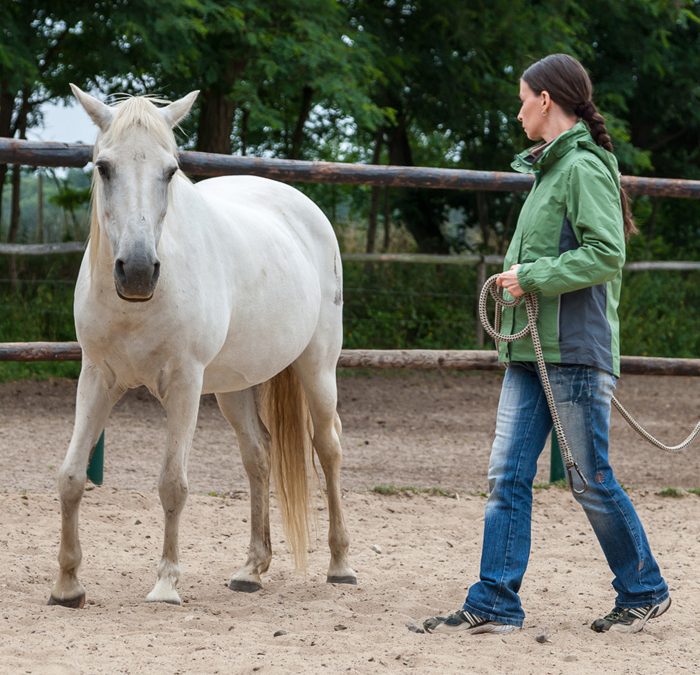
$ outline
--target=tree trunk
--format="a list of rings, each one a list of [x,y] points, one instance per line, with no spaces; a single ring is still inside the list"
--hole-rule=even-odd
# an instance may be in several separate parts
[[[8,138],[13,135],[11,123],[15,96],[7,90],[9,85],[8,80],[4,79],[0,81],[0,136]],[[8,164],[0,164],[0,225],[2,221],[2,206],[5,181],[7,176],[8,168]]]
[[[440,225],[442,217],[442,200],[437,198],[435,194],[428,194],[431,190],[404,189],[399,192],[398,205],[401,210],[403,222],[416,241],[420,252],[429,253],[449,253],[449,248],[440,230]],[[408,135],[408,122],[401,112],[397,117],[397,125],[392,128],[389,134],[388,146],[389,150],[389,163],[393,165],[414,166]]]
[[[302,99],[300,109],[292,136],[291,149],[289,156],[290,159],[299,159],[301,155],[301,151],[304,134],[304,127],[310,113],[312,105],[313,90],[310,86],[305,85],[302,90]]]
[[[488,202],[486,195],[482,192],[476,192],[478,218],[482,237],[482,242],[483,250],[488,250],[490,239],[489,216]]]
[[[0,167],[0,235],[2,232],[2,209],[4,190],[8,168],[8,164],[1,164]]]
[[[656,226],[658,211],[659,203],[659,199],[651,199],[652,207],[651,213],[645,222],[643,229],[646,237],[651,241],[655,236]]]
[[[380,186],[372,186],[371,193],[366,248],[366,253],[373,253],[375,249],[377,224],[377,216],[379,208]],[[382,145],[383,143],[383,132],[380,128],[375,137],[375,142],[373,151],[372,164],[376,165],[380,163]]]
[[[11,205],[10,224],[8,232],[8,243],[16,243],[20,221],[21,164],[14,164],[12,174],[12,188]],[[20,139],[26,139],[26,130],[27,120],[30,109],[29,101],[30,91],[27,86],[22,90],[21,97],[21,104],[16,118],[14,131]],[[9,275],[12,289],[17,289],[18,274],[17,271],[16,256],[12,255],[9,261]]]
[[[382,249],[384,253],[389,250],[390,242],[391,214],[389,195],[389,188],[385,186],[383,196],[383,212],[384,230],[383,245]]]
[[[44,243],[44,215],[43,180],[43,171],[39,170],[37,173],[37,226],[36,239],[37,243]]]
[[[242,111],[241,122],[241,131],[240,136],[241,148],[241,152],[242,156],[246,156],[247,152],[248,141],[249,119],[250,114],[248,109],[244,108]]]
[[[516,215],[519,211],[519,205],[516,201],[512,201],[511,205],[508,210],[503,229],[500,237],[496,231],[496,244],[495,251],[500,255],[504,255],[507,248],[506,243],[509,241],[509,237],[514,229],[513,224]]]
[[[235,109],[235,105],[223,92],[213,89],[203,90],[200,97],[201,105],[197,137],[197,151],[224,154],[231,154],[231,136]]]
[[[10,223],[7,240],[8,243],[16,243],[19,229],[20,211],[21,170],[21,165],[15,163],[12,167],[11,182],[11,196]]]
[[[16,243],[19,229],[20,211],[21,170],[20,164],[14,164],[12,168],[11,185],[12,185],[11,202],[10,222],[7,239],[8,243]],[[17,288],[18,280],[18,275],[15,255],[9,256],[9,275],[11,286],[13,290]]]

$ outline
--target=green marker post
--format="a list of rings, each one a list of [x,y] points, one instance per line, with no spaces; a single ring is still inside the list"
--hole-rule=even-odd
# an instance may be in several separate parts
[[[558,482],[566,478],[564,465],[562,460],[560,447],[555,430],[553,429],[551,433],[551,447],[550,470],[550,483]]]
[[[87,470],[87,477],[94,485],[102,485],[103,481],[104,457],[104,431],[103,431],[92,451]]]

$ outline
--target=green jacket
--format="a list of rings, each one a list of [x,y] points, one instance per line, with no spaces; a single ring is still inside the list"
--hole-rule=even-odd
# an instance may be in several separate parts
[[[516,171],[535,174],[535,182],[522,208],[514,234],[505,258],[504,271],[519,262],[518,279],[522,290],[538,294],[540,308],[538,324],[545,360],[551,363],[589,365],[619,376],[619,324],[617,315],[625,250],[618,167],[614,155],[595,144],[585,124],[579,121],[574,127],[558,136],[538,155],[532,155],[532,148],[516,156],[512,166]],[[528,337],[514,343],[499,345],[499,359],[503,361],[535,361],[532,340]],[[502,327],[505,333],[515,333],[527,323],[524,301],[517,308],[504,310]]]

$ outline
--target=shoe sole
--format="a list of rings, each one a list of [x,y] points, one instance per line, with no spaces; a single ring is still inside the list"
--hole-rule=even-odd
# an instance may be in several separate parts
[[[470,627],[466,622],[455,626],[451,626],[445,623],[441,623],[429,630],[424,624],[424,629],[429,633],[453,633],[466,632],[472,634],[485,634],[489,633],[498,634],[507,634],[519,630],[519,627],[513,625],[492,623],[492,622],[487,623],[474,627]]]
[[[631,633],[635,633],[640,632],[648,621],[659,617],[669,609],[671,605],[671,596],[661,603],[644,618],[637,621],[630,625],[626,626],[615,624],[609,628],[608,632]]]

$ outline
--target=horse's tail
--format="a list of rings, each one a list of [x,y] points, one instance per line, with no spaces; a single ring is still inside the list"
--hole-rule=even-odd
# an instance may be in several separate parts
[[[298,378],[290,366],[262,386],[261,399],[263,417],[271,436],[271,449],[272,471],[275,483],[277,496],[281,509],[284,528],[297,569],[306,569],[309,544],[309,490],[307,476],[307,458],[312,459],[312,423],[304,391]]]

